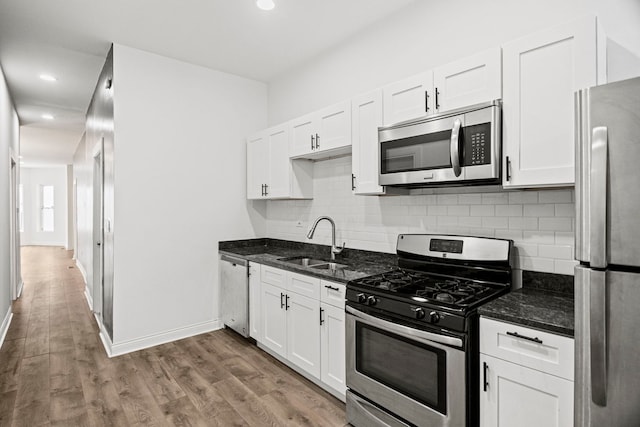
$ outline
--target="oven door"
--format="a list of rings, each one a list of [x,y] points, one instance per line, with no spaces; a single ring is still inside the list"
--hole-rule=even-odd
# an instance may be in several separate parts
[[[466,426],[466,377],[464,343],[463,339],[420,330],[387,321],[346,306],[346,379],[348,388],[353,392],[379,406],[403,420],[416,425],[443,426]],[[356,425],[359,419],[379,419],[379,425],[389,425],[388,421],[368,410],[366,405],[355,405],[347,406],[348,421]]]

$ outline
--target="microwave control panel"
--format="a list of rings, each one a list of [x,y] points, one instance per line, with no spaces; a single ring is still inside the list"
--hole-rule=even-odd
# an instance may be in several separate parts
[[[464,166],[469,166],[489,164],[491,163],[491,130],[490,123],[483,123],[483,124],[468,126],[464,127]]]

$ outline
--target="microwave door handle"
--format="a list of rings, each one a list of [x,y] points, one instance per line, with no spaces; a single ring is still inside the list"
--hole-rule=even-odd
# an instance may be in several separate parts
[[[460,119],[456,119],[453,125],[451,133],[450,148],[450,152],[451,162],[454,174],[457,178],[461,175],[460,154],[460,132],[462,124]]]

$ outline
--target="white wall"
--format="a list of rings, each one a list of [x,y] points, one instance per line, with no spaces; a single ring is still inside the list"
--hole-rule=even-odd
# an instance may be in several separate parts
[[[273,125],[392,82],[554,25],[558,25],[585,14],[597,15],[615,50],[609,60],[610,74],[616,77],[640,74],[639,63],[624,56],[627,50],[640,57],[640,3],[632,0],[542,1],[528,3],[505,0],[475,1],[452,0],[445,2],[416,2],[319,57],[275,79],[269,85],[269,122]],[[476,194],[416,195],[397,197],[353,196],[350,191],[351,157],[316,162],[314,169],[314,199],[310,201],[268,201],[267,236],[303,241],[310,222],[320,215],[332,215],[336,221],[340,238],[353,248],[394,252],[397,233],[420,232],[471,234],[514,239],[517,250],[515,264],[518,268],[554,273],[573,274],[574,190],[545,190]],[[329,244],[329,231],[327,226],[314,241]],[[455,17],[455,25],[443,17]],[[296,228],[297,221],[303,221],[304,227]]]
[[[618,44],[640,56],[640,3],[636,0],[540,0],[533,3],[507,0],[450,0],[438,2],[417,1],[343,43],[317,58],[271,81],[269,87],[269,123],[273,125],[301,115],[383,85],[486,49],[499,46],[506,42],[545,28],[561,24],[581,15],[589,14],[598,16],[607,36]]]
[[[114,45],[115,202],[114,235],[114,347],[129,348],[171,337],[165,333],[174,331],[173,336],[219,325],[217,245],[219,240],[260,237],[265,234],[264,204],[246,202],[246,163],[245,136],[267,125],[267,89],[265,84],[119,45]]]
[[[48,167],[22,167],[20,181],[23,186],[24,220],[24,230],[21,234],[21,245],[25,246],[32,245],[59,246],[66,246],[68,233],[67,208],[67,169],[65,165]],[[40,188],[44,185],[54,185],[54,232],[41,231],[40,208]]]
[[[18,118],[6,82],[3,71],[0,65],[0,237],[0,346],[4,338],[7,329],[8,329],[11,313],[10,253],[10,209],[10,188],[9,184],[10,168],[10,149],[17,156],[19,152],[19,127]]]

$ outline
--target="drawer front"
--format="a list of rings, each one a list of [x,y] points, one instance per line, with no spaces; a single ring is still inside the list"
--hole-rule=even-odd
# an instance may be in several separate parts
[[[527,367],[561,377],[573,382],[574,374],[574,340],[569,338],[538,330],[481,317],[480,322],[480,352],[492,356]]]
[[[341,309],[344,309],[345,303],[346,286],[344,284],[323,280],[321,280],[320,293],[321,291],[321,302],[329,304]]]
[[[286,279],[287,271],[283,270],[269,266],[261,265],[261,281],[281,288],[286,289]]]
[[[287,283],[286,290],[317,300],[320,300],[320,279],[292,272],[288,272],[287,277]]]

